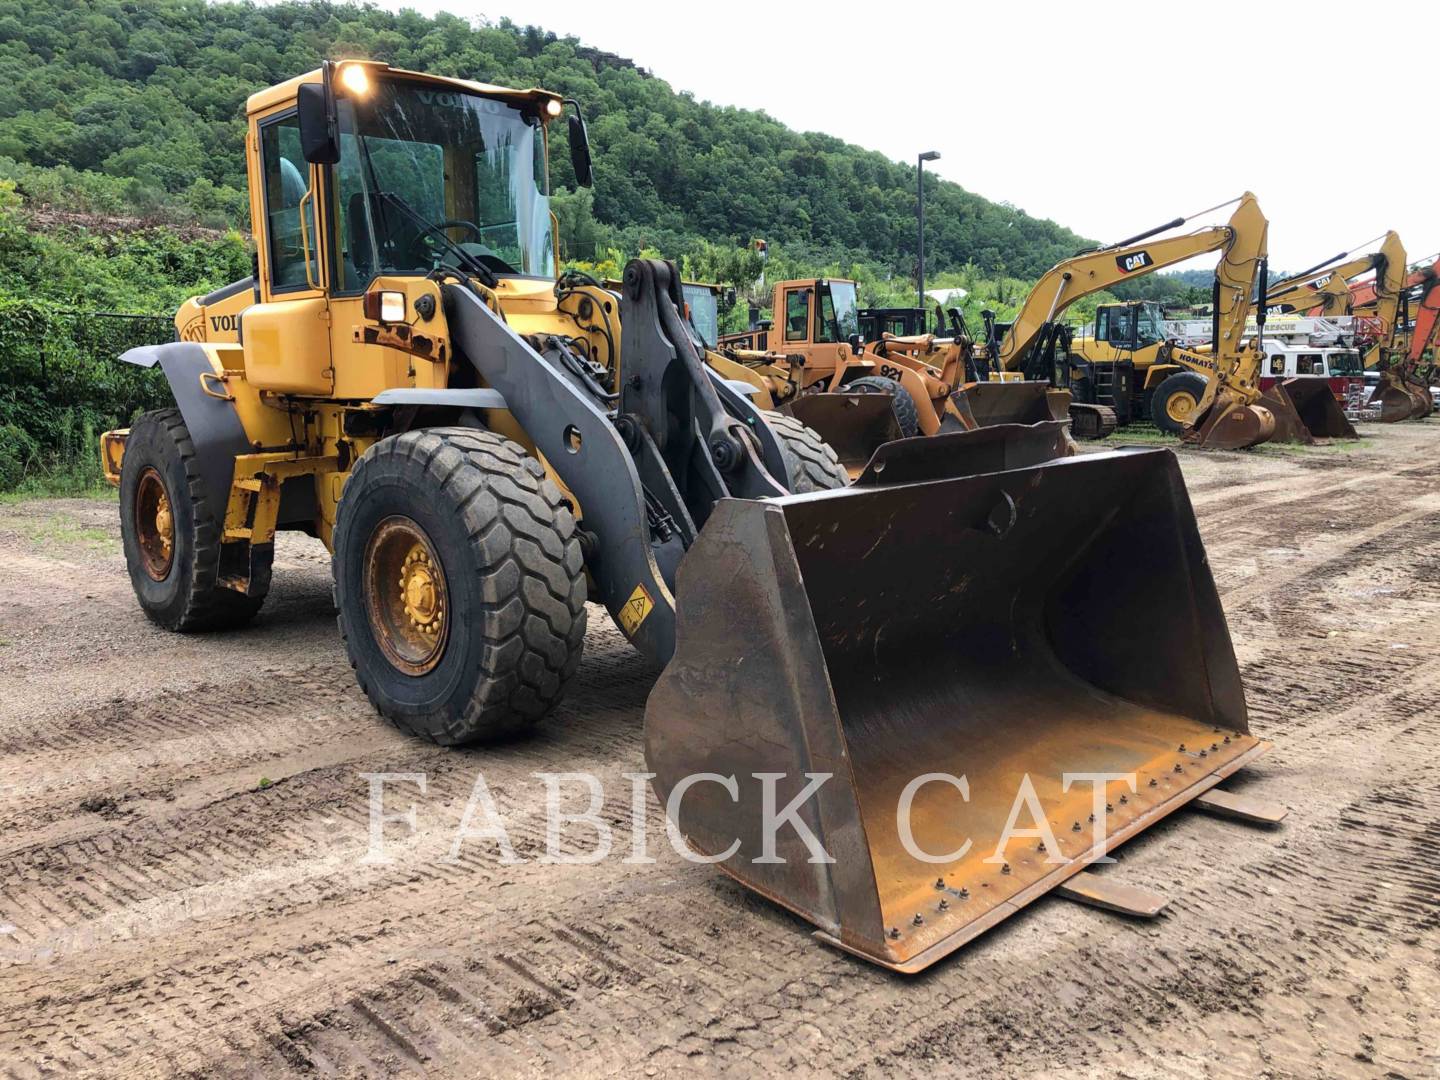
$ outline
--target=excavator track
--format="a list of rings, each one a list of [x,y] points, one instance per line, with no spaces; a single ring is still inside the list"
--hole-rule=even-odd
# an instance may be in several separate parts
[[[1115,431],[1118,425],[1118,418],[1114,409],[1109,406],[1072,402],[1069,407],[1069,414],[1071,422],[1071,434],[1077,439],[1089,441],[1105,439]]]

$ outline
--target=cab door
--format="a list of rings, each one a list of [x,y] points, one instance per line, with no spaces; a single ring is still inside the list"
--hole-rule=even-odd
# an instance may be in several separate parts
[[[334,387],[318,205],[325,169],[308,164],[302,155],[297,112],[291,105],[253,120],[249,137],[252,217],[255,224],[261,301],[242,312],[240,330],[247,381],[259,389],[299,395],[330,396]]]

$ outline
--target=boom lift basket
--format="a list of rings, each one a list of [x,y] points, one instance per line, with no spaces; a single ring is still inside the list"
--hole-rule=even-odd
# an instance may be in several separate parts
[[[916,973],[1058,885],[1111,848],[1188,802],[1266,748],[1250,735],[1235,655],[1176,460],[1167,450],[1133,449],[1064,458],[1063,424],[993,428],[911,441],[932,447],[931,463],[876,460],[852,488],[762,501],[722,500],[679,569],[677,649],[646,706],[646,753],[662,803],[680,788],[673,819],[696,852],[718,857],[727,873],[817,925],[820,938],[890,969]],[[773,782],[774,809],[783,809],[816,773],[830,775],[798,812],[834,862],[816,862],[796,828],[777,829],[772,860],[764,859],[764,786]],[[1022,833],[996,849],[1027,778],[1054,842]],[[913,794],[911,851],[896,815],[908,784],[935,772],[967,779],[969,800],[949,781],[932,778]],[[1100,795],[1074,774],[1120,774]],[[970,440],[966,455],[939,455],[945,439]],[[1022,805],[1015,829],[1038,827]],[[735,777],[738,799],[713,778]]]

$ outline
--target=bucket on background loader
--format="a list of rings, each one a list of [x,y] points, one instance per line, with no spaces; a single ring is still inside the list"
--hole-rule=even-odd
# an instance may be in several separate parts
[[[722,500],[679,569],[676,650],[646,705],[646,755],[660,799],[690,845],[746,885],[816,924],[817,937],[890,969],[916,973],[1060,884],[1118,844],[1196,797],[1266,748],[1250,735],[1236,660],[1176,459],[1169,450],[1129,449],[1066,458],[1063,423],[994,428],[890,443],[849,489],[760,501]],[[800,831],[787,825],[766,836],[764,807],[782,808],[824,776],[797,812],[831,861],[817,861]],[[1000,842],[1008,828],[1035,829],[1045,828]]]
[[[1261,396],[1260,403],[1275,417],[1275,430],[1270,441],[1311,444],[1318,438],[1358,438],[1358,434],[1341,409],[1326,380],[1292,378],[1278,381]]]
[[[976,427],[987,427],[1002,424],[1030,424],[1067,419],[1071,396],[1069,391],[1056,389],[1044,382],[1018,381],[973,382],[964,384],[952,393],[949,400],[962,417],[968,417]]]
[[[902,433],[890,396],[885,394],[827,392],[803,395],[782,407],[781,411],[789,414],[818,433],[835,452],[841,464],[853,478],[862,469],[881,445],[902,438]]]

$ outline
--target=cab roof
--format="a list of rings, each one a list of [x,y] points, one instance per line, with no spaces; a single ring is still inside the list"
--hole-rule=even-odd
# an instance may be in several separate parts
[[[405,80],[475,93],[486,97],[509,101],[517,105],[532,104],[549,100],[563,101],[561,95],[538,88],[520,90],[468,80],[440,76],[394,68],[382,62],[358,60],[341,60],[336,62],[337,67],[352,64],[362,65],[372,74],[380,74]],[[246,107],[247,115],[265,111],[276,105],[293,100],[297,95],[299,86],[308,83],[319,83],[322,78],[321,69],[316,69],[252,94],[247,100]]]

